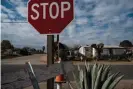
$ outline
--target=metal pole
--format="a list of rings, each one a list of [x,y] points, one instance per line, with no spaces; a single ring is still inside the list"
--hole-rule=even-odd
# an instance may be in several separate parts
[[[57,42],[59,42],[59,35],[57,35]]]
[[[58,55],[57,56],[57,60],[59,60],[59,35],[57,35],[57,42],[58,50],[57,48]]]
[[[54,35],[47,35],[47,66],[52,65],[50,64],[54,64]],[[50,78],[52,79],[48,79],[47,82],[47,89],[54,89],[54,78]]]

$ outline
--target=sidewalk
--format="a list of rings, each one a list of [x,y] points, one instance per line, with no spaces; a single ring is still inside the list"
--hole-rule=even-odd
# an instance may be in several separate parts
[[[112,61],[104,60],[106,61],[101,60],[103,61],[97,61],[97,63],[101,64],[112,65],[133,65],[133,61],[130,62],[126,61]],[[47,62],[47,57],[46,56],[42,56],[40,60],[40,62],[46,64]],[[78,61],[72,61],[74,65],[84,65],[84,62]],[[94,64],[95,62],[96,61],[88,61],[90,64]],[[56,63],[56,62],[55,61],[55,63]]]
[[[100,64],[113,65],[133,65],[133,61],[129,62],[125,61],[97,61],[97,63],[99,63]],[[76,65],[84,65],[84,62],[77,61],[73,61],[73,64]],[[96,63],[95,61],[88,61],[88,63],[92,64]]]
[[[133,89],[133,80],[121,80],[118,84],[115,89]],[[47,89],[46,85],[47,87],[46,82],[41,82],[40,84],[39,82],[40,88],[41,89]],[[63,83],[63,88],[61,89],[70,89],[70,88],[66,82],[64,85]],[[75,85],[74,81],[71,82],[74,89],[77,89]],[[30,86],[26,88],[23,89],[34,89],[32,88],[34,87]],[[56,83],[54,87],[56,89]]]

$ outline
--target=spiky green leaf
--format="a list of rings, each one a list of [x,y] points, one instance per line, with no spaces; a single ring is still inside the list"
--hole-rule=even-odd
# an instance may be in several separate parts
[[[91,77],[92,75],[92,87],[91,85],[92,89],[94,89],[95,79],[96,81],[96,75],[97,77],[96,72],[97,64],[94,64],[92,70]]]
[[[115,73],[111,81],[112,82],[115,80],[120,73],[121,72],[116,72],[118,73]]]
[[[108,89],[109,84],[110,84],[112,79],[114,75],[113,73],[104,83],[101,89]]]
[[[86,77],[88,77],[87,73],[87,69],[85,67],[84,76],[84,85],[85,89],[89,89],[90,84],[88,78]]]
[[[77,65],[78,69],[79,72],[81,69],[79,65]]]
[[[72,73],[76,82],[77,89],[82,89],[82,85],[81,84],[79,74],[80,76],[79,71],[77,74],[73,72]]]
[[[125,75],[123,75],[119,77],[114,80],[110,85],[108,89],[114,89],[115,87],[124,76]]]
[[[79,78],[80,76],[80,81],[81,89],[83,89],[83,85],[84,75],[82,68],[80,71],[80,75]]]
[[[110,68],[109,70],[110,66],[106,66],[106,68],[103,69],[103,72],[101,76],[102,76],[101,81],[105,81],[108,77],[108,74],[110,70]],[[103,66],[105,67],[105,65]]]
[[[99,70],[97,76],[94,86],[94,89],[98,89],[98,88],[100,84],[101,75],[103,67],[103,65],[102,65]]]
[[[89,70],[90,72],[90,66],[88,61],[88,64],[85,60],[85,66],[88,72]]]

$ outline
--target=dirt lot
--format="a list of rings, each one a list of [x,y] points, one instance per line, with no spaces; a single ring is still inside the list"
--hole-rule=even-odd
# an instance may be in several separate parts
[[[47,60],[47,55],[45,54],[33,54],[35,55],[26,56],[18,57],[10,59],[5,59],[0,62],[3,64],[25,64],[26,61],[30,61],[32,65],[33,64],[46,64]],[[133,65],[133,60],[132,62],[124,61],[98,61],[98,63],[106,64],[117,65]],[[75,65],[80,64],[80,65],[84,64],[84,62],[74,61],[73,62]],[[89,62],[92,64],[96,62],[94,61]]]
[[[30,61],[31,62],[31,64],[44,64],[44,62],[41,61],[42,60],[44,61],[44,60],[47,60],[47,55],[46,54],[34,54],[34,55],[29,55],[29,56],[16,57],[16,58],[12,58],[12,59],[4,59],[1,61],[1,64],[25,64],[25,62]],[[46,62],[45,63],[46,63]]]

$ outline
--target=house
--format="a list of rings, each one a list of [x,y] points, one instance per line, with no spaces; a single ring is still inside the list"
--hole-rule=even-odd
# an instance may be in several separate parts
[[[113,46],[106,46],[103,48],[103,52],[101,54],[101,58],[104,59],[110,58],[113,59],[124,59],[122,58],[126,59],[126,58],[131,56],[129,55],[127,53],[127,52],[131,54],[132,56],[133,51],[132,53],[129,49],[132,49],[130,48],[125,47]]]
[[[109,54],[114,55],[120,55],[124,53],[127,48],[123,47],[115,46],[107,46],[103,47],[103,50],[102,55],[111,55]]]
[[[101,58],[103,59],[110,58],[117,58],[121,56],[124,56],[127,49],[131,49],[132,48],[128,48],[116,46],[105,46],[104,45],[103,50],[101,54]],[[89,46],[81,46],[79,49],[79,53],[83,55],[82,56],[90,57],[95,58],[96,58],[98,54],[96,49]],[[133,48],[132,49],[133,51]]]

